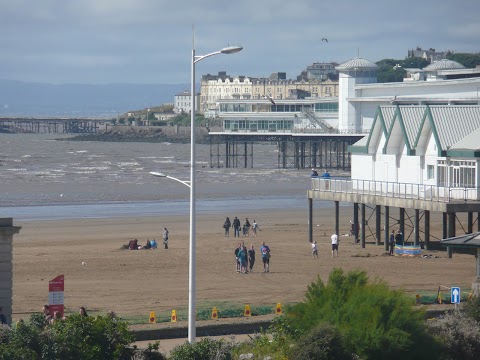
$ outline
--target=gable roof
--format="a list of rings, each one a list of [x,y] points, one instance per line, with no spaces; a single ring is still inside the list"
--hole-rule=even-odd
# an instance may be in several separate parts
[[[395,106],[378,106],[369,134],[360,141],[348,147],[348,151],[355,153],[369,153],[369,148],[375,132],[380,125],[386,138],[385,146],[382,152],[386,153],[390,137],[395,129],[394,125],[397,121],[407,149],[407,155],[414,155],[419,142],[422,131],[425,126],[430,126],[438,151],[438,156],[449,156],[480,157],[480,106],[474,105],[447,105]]]
[[[429,106],[430,114],[429,118],[438,138],[437,146],[444,156],[446,151],[453,145],[466,137],[480,128],[480,106],[474,106],[448,105],[446,106]]]

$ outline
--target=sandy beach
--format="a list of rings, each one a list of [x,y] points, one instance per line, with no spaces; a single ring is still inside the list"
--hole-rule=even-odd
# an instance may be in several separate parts
[[[48,300],[48,281],[61,274],[65,274],[65,305],[68,311],[75,311],[81,305],[92,311],[114,311],[123,316],[147,316],[151,310],[160,313],[188,306],[188,216],[134,217],[127,218],[86,219],[13,222],[17,226],[22,226],[20,233],[14,237],[14,320],[38,311]],[[304,210],[298,209],[259,210],[246,213],[231,211],[230,218],[237,216],[243,221],[247,217],[251,220],[256,219],[261,229],[257,237],[240,238],[224,237],[222,228],[224,217],[217,214],[197,213],[197,306],[206,308],[226,302],[234,304],[271,305],[301,301],[308,285],[319,276],[325,281],[333,267],[341,267],[347,271],[353,269],[364,269],[371,278],[385,281],[394,288],[404,289],[411,295],[421,292],[435,292],[439,286],[459,286],[467,292],[475,275],[475,261],[473,256],[458,254],[448,260],[445,252],[425,252],[439,258],[410,258],[385,256],[383,245],[375,246],[372,237],[368,238],[367,247],[363,249],[348,236],[340,236],[339,258],[331,258],[330,236],[333,230],[334,219],[332,209],[316,209],[314,215],[314,236],[319,246],[319,258],[313,260],[308,240],[307,211],[306,205]],[[244,275],[235,272],[234,250],[240,240],[247,245],[254,244],[257,251],[257,262],[252,273]],[[161,244],[161,230],[165,225],[170,231],[169,250],[159,248],[155,250],[129,251],[120,248],[132,238],[137,238],[142,245],[148,238],[156,238]],[[258,248],[263,240],[271,247],[271,273],[263,274]],[[341,234],[347,234],[351,208],[341,207]],[[431,215],[432,235],[440,235],[441,226],[440,217]]]

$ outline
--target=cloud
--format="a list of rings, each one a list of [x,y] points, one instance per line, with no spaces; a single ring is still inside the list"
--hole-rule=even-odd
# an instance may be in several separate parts
[[[198,54],[214,51],[228,45],[240,44],[245,50],[235,55],[213,57],[198,65],[197,74],[216,73],[222,69],[234,74],[264,76],[276,71],[285,71],[293,78],[305,67],[315,61],[345,61],[359,54],[374,61],[384,58],[404,58],[410,48],[417,47],[457,50],[457,46],[464,51],[478,51],[479,19],[480,2],[473,0],[459,0],[455,3],[438,3],[433,6],[427,2],[405,0],[401,3],[376,0],[339,0],[332,2],[313,0],[251,0],[235,1],[213,0],[186,0],[182,1],[160,0],[0,0],[0,30],[4,36],[0,37],[0,78],[41,81],[76,82],[98,79],[110,82],[154,82],[183,83],[189,79],[189,60],[192,44],[192,25],[195,25],[195,46]],[[328,38],[330,43],[321,42],[322,37]]]

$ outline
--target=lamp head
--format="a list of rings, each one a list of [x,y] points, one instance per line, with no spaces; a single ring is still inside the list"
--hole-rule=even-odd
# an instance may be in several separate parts
[[[224,54],[230,54],[238,52],[242,50],[244,48],[240,46],[229,46],[224,48],[223,49],[219,51]]]
[[[151,172],[149,173],[153,176],[160,177],[166,177],[168,176],[160,172]]]

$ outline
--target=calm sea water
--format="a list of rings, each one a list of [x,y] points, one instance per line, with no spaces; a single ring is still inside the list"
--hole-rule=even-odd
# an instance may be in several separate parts
[[[12,217],[23,220],[34,219],[53,219],[75,217],[130,216],[132,212],[138,215],[154,215],[160,212],[175,214],[188,214],[189,189],[175,181],[151,176],[149,171],[159,171],[184,180],[189,180],[190,144],[148,143],[78,142],[64,137],[64,141],[57,141],[59,135],[0,134],[0,217]],[[220,212],[234,208],[280,208],[291,207],[306,208],[306,191],[310,186],[309,170],[277,169],[277,146],[268,144],[254,144],[254,168],[242,169],[209,168],[210,145],[197,145],[196,169],[197,193],[197,209],[201,211]]]

